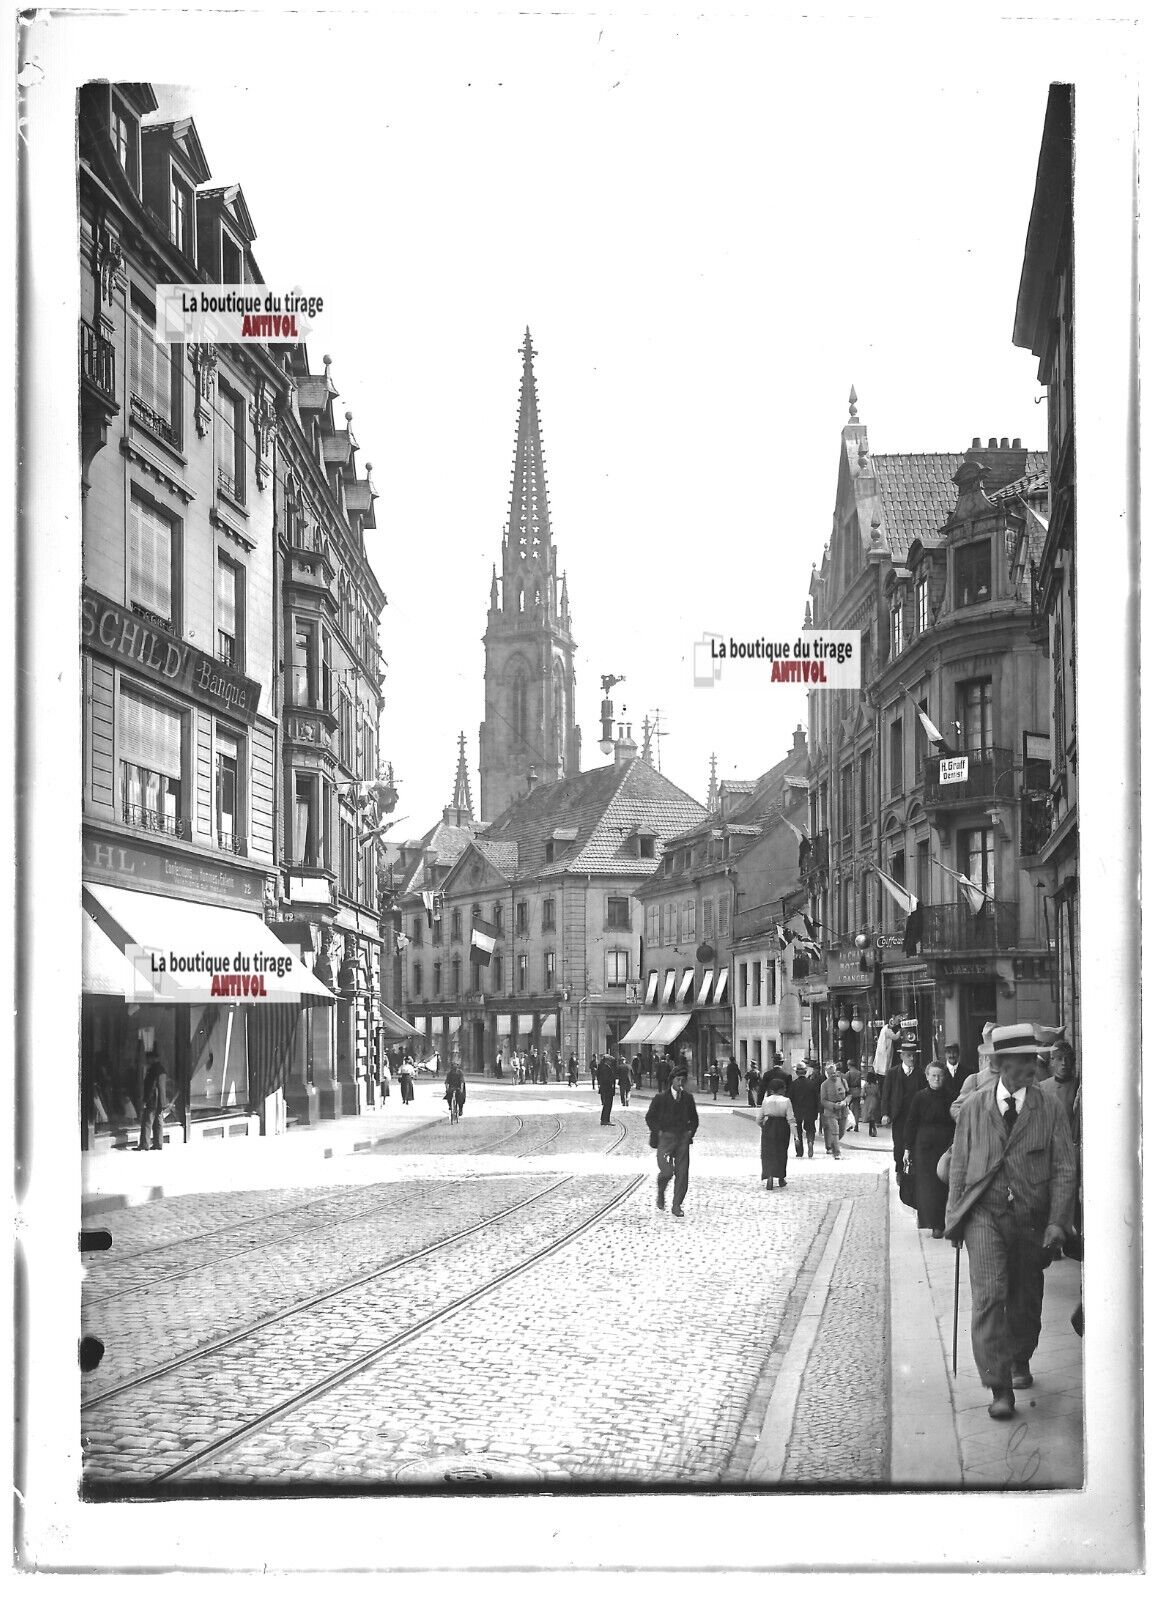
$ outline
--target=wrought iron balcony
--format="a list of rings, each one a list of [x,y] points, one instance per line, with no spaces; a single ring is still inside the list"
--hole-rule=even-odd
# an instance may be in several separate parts
[[[180,439],[178,433],[169,420],[163,417],[149,406],[138,395],[133,395],[130,402],[133,419],[142,427],[175,450],[180,450]]]
[[[987,900],[978,914],[974,914],[963,900],[954,903],[924,906],[923,911],[923,934],[921,945],[924,955],[965,952],[1010,950],[1016,946],[1018,934],[1018,906],[1016,902],[999,902]]]
[[[964,752],[956,757],[929,757],[925,764],[923,805],[928,812],[970,806],[995,800],[1012,801],[1015,797],[1013,752],[1009,749],[990,747]],[[965,763],[965,775],[957,781],[942,781],[948,761]]]
[[[815,874],[827,874],[829,870],[829,834],[827,829],[817,835],[803,839],[799,848],[799,871],[803,880],[807,881]]]
[[[246,838],[238,832],[228,829],[219,829],[217,836],[218,847],[223,850],[238,855],[246,855]]]
[[[131,826],[145,830],[182,838],[188,837],[188,824],[185,818],[170,815],[152,808],[130,805],[124,805],[122,809],[123,820]]]
[[[79,326],[79,356],[81,381],[95,390],[104,402],[113,410],[117,409],[116,394],[115,365],[116,352],[114,344],[83,320]]]
[[[1035,790],[1025,790],[1020,797],[1019,840],[1019,854],[1026,857],[1038,855],[1049,838],[1055,826],[1055,804],[1053,795],[1049,791]]]

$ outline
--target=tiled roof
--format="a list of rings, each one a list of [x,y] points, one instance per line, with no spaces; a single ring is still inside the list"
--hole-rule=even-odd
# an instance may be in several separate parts
[[[903,561],[913,541],[936,532],[944,525],[957,500],[957,493],[952,478],[964,459],[961,453],[874,455],[872,460],[882,506],[882,535],[887,548],[896,560]]]
[[[476,838],[475,843],[481,854],[499,871],[509,879],[513,879],[518,873],[519,862],[518,857],[518,846],[511,842]]]
[[[525,879],[541,875],[545,869],[545,844],[556,830],[576,828],[576,839],[557,852],[550,871],[574,873],[611,873],[646,876],[654,870],[652,860],[640,858],[629,849],[628,839],[639,824],[650,825],[663,840],[704,819],[706,809],[639,758],[621,766],[604,766],[555,783],[540,785],[496,819],[477,842],[481,851],[489,844],[508,844],[518,852],[518,878]]]
[[[426,867],[426,851],[435,850],[434,863],[436,869],[450,869],[470,843],[481,825],[477,823],[459,826],[440,820],[419,839],[407,842],[407,850],[420,853],[400,892],[404,894],[413,893],[423,886]]]

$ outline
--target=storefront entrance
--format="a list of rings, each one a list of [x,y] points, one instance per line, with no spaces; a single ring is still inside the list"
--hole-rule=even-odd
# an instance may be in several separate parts
[[[997,998],[995,980],[979,982],[963,982],[961,989],[960,1008],[961,1030],[961,1059],[963,1063],[963,1076],[978,1071],[978,1054],[983,1027],[988,1023],[994,1024],[997,1019]]]

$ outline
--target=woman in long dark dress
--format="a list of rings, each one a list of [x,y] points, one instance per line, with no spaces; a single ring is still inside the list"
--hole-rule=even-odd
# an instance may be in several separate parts
[[[792,1105],[786,1093],[786,1082],[781,1076],[771,1078],[767,1092],[758,1109],[757,1119],[761,1129],[761,1156],[762,1178],[767,1189],[773,1189],[775,1177],[780,1188],[786,1186],[786,1171],[791,1132],[796,1134],[796,1121]]]
[[[924,1071],[928,1087],[918,1092],[912,1101],[904,1132],[904,1147],[914,1179],[918,1228],[931,1228],[933,1238],[943,1238],[948,1190],[935,1171],[939,1159],[953,1141],[955,1125],[950,1112],[952,1097],[944,1064],[933,1060]]]

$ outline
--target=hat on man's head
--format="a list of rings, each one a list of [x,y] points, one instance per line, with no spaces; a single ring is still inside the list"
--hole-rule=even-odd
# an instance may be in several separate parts
[[[1018,1023],[994,1028],[990,1041],[991,1049],[996,1065],[1000,1065],[1004,1060],[1018,1056],[1035,1056],[1041,1052],[1042,1046],[1036,1035],[1036,1025],[1028,1023]]]
[[[914,1043],[904,1042],[900,1044],[900,1049],[903,1054],[917,1055],[917,1045]]]
[[[682,1064],[676,1064],[670,1070],[669,1076],[671,1080],[680,1077],[688,1078],[689,1072],[688,1067]]]
[[[795,1074],[804,1075],[807,1069],[804,1063],[798,1063],[795,1069]]]

